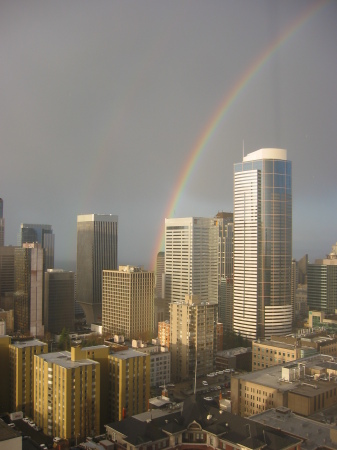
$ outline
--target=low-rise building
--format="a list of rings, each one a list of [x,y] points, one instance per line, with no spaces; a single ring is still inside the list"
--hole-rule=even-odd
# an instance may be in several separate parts
[[[20,433],[14,430],[10,427],[1,419],[0,420],[0,450],[22,450],[22,437]]]
[[[255,449],[274,450],[291,450],[300,449],[301,439],[250,420],[239,417],[209,404],[201,398],[192,396],[185,401],[182,408],[173,408],[165,411],[158,409],[106,425],[107,438],[115,444],[115,450],[147,450],[172,449],[186,450],[190,449],[209,450],[218,449],[227,450],[240,449],[251,450]]]
[[[278,408],[273,408],[256,415],[250,417],[251,420],[269,426],[276,430],[281,430],[289,434],[298,436],[303,441],[302,448],[309,450],[315,450],[319,448],[337,448],[337,436],[336,425],[319,422],[301,416],[293,413],[289,408],[282,407]]]
[[[305,416],[309,416],[322,410],[337,401],[337,390],[335,380],[337,373],[337,365],[330,356],[319,354],[309,357],[300,359],[287,364],[274,366],[249,373],[232,376],[231,383],[231,391],[232,413],[245,417],[257,414],[269,409],[283,406],[290,408],[293,412]]]
[[[316,353],[322,353],[333,356],[337,356],[337,337],[329,335],[325,332],[319,331],[300,335],[278,336],[271,336],[271,339],[253,341],[252,346],[252,371],[259,370],[270,367],[275,365],[284,364],[309,356]]]
[[[252,352],[250,347],[246,348],[242,347],[241,347],[220,351],[217,352],[215,361],[216,363],[216,370],[223,370],[230,369],[237,370],[235,369],[241,370],[250,371],[252,363]]]

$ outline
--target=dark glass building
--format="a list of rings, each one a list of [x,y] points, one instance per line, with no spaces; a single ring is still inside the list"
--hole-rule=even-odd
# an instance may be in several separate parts
[[[53,233],[52,226],[43,224],[26,224],[22,223],[21,226],[21,240],[20,244],[21,246],[25,243],[33,243],[37,242],[41,245],[44,250],[44,271],[54,268],[54,248],[55,236]]]
[[[4,226],[3,209],[3,200],[4,199],[0,198],[0,247],[4,246]]]
[[[118,216],[98,214],[77,215],[77,263],[76,286],[76,301],[82,306],[88,324],[102,321],[102,270],[117,270],[117,235]]]
[[[74,272],[65,271],[60,269],[49,269],[44,274],[44,322],[45,332],[49,332],[55,334],[60,334],[65,327],[68,331],[74,329],[74,307],[75,301],[74,296],[75,285]]]
[[[234,165],[234,326],[234,331],[252,339],[290,332],[292,323],[291,287],[292,241],[292,185],[291,162],[287,160],[287,150],[268,148],[255,151],[244,157],[243,162]]]
[[[36,243],[31,244],[24,243],[24,248],[15,247],[14,252],[14,327],[16,331],[34,336],[44,336],[43,317],[43,259],[44,253],[40,244]]]

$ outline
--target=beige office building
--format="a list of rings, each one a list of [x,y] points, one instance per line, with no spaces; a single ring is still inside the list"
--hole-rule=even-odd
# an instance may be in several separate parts
[[[337,390],[335,380],[337,373],[337,364],[327,355],[318,354],[284,364],[249,373],[232,376],[231,381],[231,393],[232,413],[243,417],[247,417],[274,408],[282,406],[290,408],[293,412],[305,416],[310,416],[321,411],[326,408],[336,404],[337,396]]]
[[[154,329],[154,272],[146,271],[139,267],[131,266],[120,266],[118,270],[103,270],[102,314],[102,319],[103,333],[109,333],[112,335],[123,335],[127,338],[145,339],[149,338]]]
[[[68,439],[97,435],[100,427],[100,363],[89,359],[83,359],[83,352],[73,346],[71,353],[67,351],[35,356],[34,365],[35,376],[34,385],[34,419],[37,425],[41,427],[45,434]]]
[[[213,371],[214,367],[216,350],[216,328],[218,304],[201,301],[198,295],[186,296],[185,302],[172,302],[170,305],[170,349],[172,356],[172,379],[176,381],[188,379],[193,379],[196,370],[197,375],[205,374]],[[196,362],[196,354],[197,356],[197,365]]]
[[[295,360],[301,357],[301,348],[298,344],[297,340],[293,339],[294,343],[288,343],[272,340],[260,340],[252,342],[252,371],[260,370],[266,368],[273,366],[290,362]]]

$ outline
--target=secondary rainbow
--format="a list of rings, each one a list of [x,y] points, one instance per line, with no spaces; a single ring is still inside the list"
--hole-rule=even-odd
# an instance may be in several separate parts
[[[151,270],[155,269],[156,260],[158,252],[164,247],[165,233],[165,218],[171,217],[194,168],[201,154],[216,131],[220,123],[224,118],[231,106],[243,91],[248,84],[275,52],[309,19],[322,7],[331,0],[320,0],[310,5],[306,10],[290,23],[283,33],[270,43],[267,47],[239,78],[224,98],[208,122],[202,133],[199,137],[195,145],[190,152],[182,168],[165,211],[161,224],[160,231],[157,238],[151,260]]]

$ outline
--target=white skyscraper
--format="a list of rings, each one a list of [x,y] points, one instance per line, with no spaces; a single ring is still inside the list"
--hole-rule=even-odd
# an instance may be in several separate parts
[[[287,160],[287,151],[282,149],[260,149],[245,156],[242,163],[234,164],[234,296],[233,327],[234,331],[252,339],[291,332],[292,320],[291,291],[292,231],[292,189],[291,162]]]
[[[169,302],[181,301],[185,302],[185,295],[198,295],[201,301],[205,301],[214,303],[218,303],[218,246],[219,232],[217,219],[189,217],[190,218],[174,218],[165,220],[165,273],[166,297]]]

